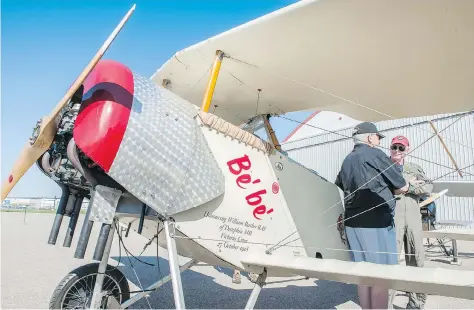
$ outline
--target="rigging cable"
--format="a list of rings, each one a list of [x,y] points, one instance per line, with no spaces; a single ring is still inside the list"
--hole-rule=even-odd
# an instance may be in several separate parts
[[[301,238],[297,238],[280,246],[280,247],[301,248],[307,248],[325,250],[327,250],[353,252],[377,253],[384,254],[398,254],[400,253],[384,252],[369,251],[359,250],[344,249],[328,248],[322,248],[313,246],[293,245],[287,245],[290,243],[298,240]],[[222,239],[208,238],[199,237],[179,236],[175,236],[175,238],[185,239],[192,240],[198,240],[218,242],[229,242],[229,240]],[[254,242],[248,241],[233,241],[231,242],[246,244],[259,245],[268,246],[272,246],[271,248],[266,251],[271,249],[281,242],[275,244],[273,243]],[[440,176],[434,179],[435,180],[442,178],[448,174],[455,172],[451,171]],[[474,256],[466,255],[458,255],[458,257],[463,257],[474,258]],[[474,166],[474,162],[473,164],[464,167],[460,170],[468,169],[467,168]],[[415,189],[420,187],[424,185],[417,185]],[[327,227],[331,227],[338,224],[336,223]],[[418,254],[404,254],[407,255],[411,255],[413,256]],[[295,234],[298,231],[294,231],[291,235]],[[285,238],[286,240],[289,236]],[[358,213],[360,214],[364,212]]]
[[[329,228],[338,224],[343,223],[352,218],[354,218],[364,213],[374,209],[383,205],[384,205],[389,202],[397,199],[398,197],[395,196],[395,197],[387,201],[385,201],[373,207],[358,213],[355,215],[345,219],[341,221],[337,221],[337,222],[328,226],[328,228]],[[436,178],[431,181],[434,181],[444,177],[449,174],[454,172],[456,171],[451,171]],[[471,164],[459,170],[464,170],[467,168],[474,166],[474,164]],[[415,186],[415,189],[421,188],[424,184],[420,184],[422,185]]]
[[[333,131],[320,127],[299,121],[279,115],[277,117],[291,121],[303,125],[324,131],[347,138],[352,139],[352,137]],[[422,158],[408,153],[405,155],[428,163],[429,163],[440,166],[441,167],[450,169],[454,171],[458,171],[458,169],[442,164],[423,158]],[[378,144],[377,148],[385,149],[386,150],[390,150],[390,148],[379,145]],[[470,175],[474,175],[474,174],[466,171],[464,171],[465,173]]]
[[[397,199],[397,197],[395,197],[371,208],[361,212],[355,215],[343,220],[344,221],[339,221],[327,227],[331,227],[340,223],[343,223],[349,219],[359,216],[359,215],[369,211],[385,204],[389,202]],[[449,172],[439,177],[432,180],[433,181],[437,180],[441,178],[442,178],[448,174],[449,174],[454,172]],[[467,166],[460,170],[463,170],[472,166],[474,166],[474,164],[470,164],[472,165]],[[419,188],[424,185],[424,184],[422,185],[417,186],[419,187],[415,187],[415,189]]]
[[[118,234],[119,238],[119,241],[122,245],[126,253],[134,258],[138,261],[146,265],[150,266],[154,266],[156,265],[145,262],[141,260],[137,257],[132,254],[126,247],[121,236],[119,235]]]
[[[142,291],[144,291],[143,285],[142,285],[137,273],[131,260],[129,254],[136,259],[141,262],[148,265],[155,266],[148,263],[142,261],[131,254],[125,246],[123,242],[122,238],[120,234],[118,234],[119,238],[119,242],[121,242],[127,254],[127,257],[129,261],[131,267],[137,279],[139,286]],[[150,297],[146,296],[145,297],[150,308],[150,309],[152,308],[150,302],[149,303],[149,298]],[[117,225],[115,222],[114,225]]]
[[[396,164],[395,162],[390,165],[390,166],[379,173],[367,182],[362,185],[354,191],[346,196],[341,200],[329,208],[320,215],[324,214],[338,204],[361,189],[361,188],[369,183],[382,174],[387,170]],[[433,138],[437,136],[438,135],[434,134],[433,135],[420,144],[416,147],[408,152],[407,154],[410,154]],[[464,114],[457,119],[453,122],[444,128],[440,131],[438,132],[440,133],[447,129],[458,121],[464,117]],[[447,174],[454,172],[456,171],[452,171]]]
[[[385,113],[381,112],[377,110],[363,105],[350,100],[327,91],[325,91],[316,87],[310,85],[282,75],[244,61],[231,56],[227,55],[227,59],[228,58],[259,70],[265,71],[270,74],[303,86],[317,91],[331,96],[333,97],[352,104],[366,109],[381,115],[392,119],[393,120],[401,121],[405,125],[413,127],[417,127],[417,124],[404,122],[403,121]],[[445,138],[458,144],[471,149],[474,150],[474,147],[469,146],[462,143],[456,140],[446,137]],[[423,128],[418,127],[418,129],[431,133],[431,131]]]
[[[361,189],[361,188],[369,183],[397,163],[392,163],[390,166],[379,173],[371,179],[359,187],[354,191],[350,193],[349,194],[327,209],[322,213],[319,215],[321,216],[325,214],[334,207],[338,205],[346,199]],[[406,154],[413,152],[427,142],[437,135],[433,134],[432,136],[420,144],[415,148]],[[438,132],[440,133],[447,129],[458,121],[463,117],[466,115],[463,115],[457,118],[457,119],[447,126],[440,131]],[[443,177],[451,173],[456,172],[456,170],[454,170],[449,172],[442,176]],[[471,165],[459,170],[464,170],[474,165],[474,164]],[[437,178],[433,180],[436,180],[440,178]]]
[[[430,161],[413,155],[412,156],[410,151],[407,155],[420,160],[434,164],[445,168],[457,170],[451,167],[441,164]],[[324,91],[306,84],[278,74],[270,72],[270,73],[283,78],[288,79],[294,82],[313,89],[323,92]],[[427,132],[433,134],[430,130],[427,130],[419,126],[425,122],[421,122],[416,124],[403,122],[405,125],[419,129]],[[259,69],[263,69],[259,67],[240,60],[236,58],[226,55],[226,59],[227,58],[243,63],[247,65]],[[474,147],[464,144],[456,140],[446,137],[444,138],[465,147],[469,148],[474,150]],[[368,109],[372,109],[356,103],[342,97],[337,96],[331,93],[325,92],[340,99],[341,99]],[[241,84],[245,86],[251,88],[248,86],[234,75],[222,65],[222,69],[238,80]],[[466,113],[458,114],[456,115],[466,116],[473,112],[474,108]],[[386,116],[392,119],[396,119],[395,118],[387,114],[374,110],[376,112]],[[322,128],[318,129],[324,130],[330,132],[334,134],[339,134]],[[206,60],[210,60],[200,51],[199,51]],[[278,108],[282,113],[286,113],[282,109]],[[472,175],[472,173],[466,172],[467,174]],[[279,115],[279,117],[284,118],[286,117],[283,117]],[[295,121],[287,118],[286,119],[293,121]],[[440,135],[441,131],[437,133]],[[310,126],[312,125],[306,124],[304,124]],[[383,149],[384,147],[379,146]],[[345,136],[347,138],[351,138],[346,136]]]
[[[279,77],[285,79],[312,89],[332,96],[339,99],[372,111],[390,118],[395,120],[395,118],[387,114],[368,107],[361,104],[356,103],[352,101],[323,90],[287,77],[276,73],[270,72],[270,73]],[[447,129],[463,117],[468,114],[464,114],[455,121],[437,133],[433,135],[431,131],[426,130],[418,127],[420,124],[416,125],[412,123],[408,123],[404,122],[404,124],[413,127],[417,127],[425,131],[428,131],[433,136],[430,137],[415,148],[406,154],[408,155],[410,154],[434,137],[437,136]],[[233,57],[226,55],[226,58],[232,59],[238,62],[240,62],[252,67],[263,70],[263,69],[259,67]],[[360,187],[353,192],[346,196],[344,199],[352,195],[359,190],[363,186],[371,182],[375,177]],[[469,148],[474,149],[455,140],[447,138],[447,139]],[[342,199],[341,201],[332,206],[322,213],[324,214],[332,208],[342,202]],[[237,78],[227,70],[226,71],[244,85],[247,85]],[[205,59],[209,59],[201,52],[200,52]],[[376,176],[376,177],[384,172],[387,168]],[[393,163],[389,168],[393,166],[396,163]],[[459,171],[460,169],[453,171]],[[451,171],[447,174],[452,173]]]
[[[314,246],[292,245],[283,245],[280,247],[299,248],[304,248],[320,250],[329,250],[333,251],[352,252],[369,253],[384,254],[394,254],[398,255],[401,253],[389,252],[370,251],[364,250],[353,250],[349,249],[329,248],[323,248]],[[229,240],[221,239],[207,238],[199,237],[179,236],[175,236],[176,238],[190,240],[197,240],[217,242],[229,242]],[[236,243],[247,244],[257,245],[270,246],[275,244],[264,243],[262,242],[238,241],[231,241]],[[458,258],[474,258],[474,255],[462,254],[458,254]],[[404,253],[404,255],[409,256],[414,256],[418,254],[414,254]],[[291,242],[297,241],[296,239]]]

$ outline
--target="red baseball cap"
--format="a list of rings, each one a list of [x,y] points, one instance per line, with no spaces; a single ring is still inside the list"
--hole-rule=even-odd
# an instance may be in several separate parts
[[[409,146],[409,142],[407,138],[404,136],[399,135],[399,136],[394,137],[391,142],[392,146],[394,144],[401,144],[405,146]]]

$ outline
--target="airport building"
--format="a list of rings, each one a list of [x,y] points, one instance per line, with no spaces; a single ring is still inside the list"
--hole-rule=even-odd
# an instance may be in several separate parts
[[[405,135],[409,140],[413,151],[407,159],[420,165],[431,180],[459,180],[467,182],[474,182],[474,116],[473,112],[449,114],[376,122],[377,127],[387,137],[380,143],[387,155],[390,142],[395,135]],[[328,112],[314,112],[304,121],[285,139],[281,143],[282,149],[288,152],[289,157],[311,169],[330,181],[334,182],[344,158],[353,149],[352,129],[359,121],[338,113]],[[438,222],[459,221],[471,222],[467,227],[474,228],[474,197],[455,197],[448,192],[445,196],[436,201],[437,210],[436,214]],[[438,131],[459,169],[469,166],[461,176],[454,168],[454,164],[440,140],[434,133],[434,128]]]
[[[51,197],[47,198],[43,197],[10,197],[12,198],[7,197],[2,203],[1,208],[4,209],[23,209],[28,208],[26,209],[47,210],[55,210],[58,206],[60,197]],[[88,205],[89,201],[86,199],[84,199],[81,209],[86,209]]]

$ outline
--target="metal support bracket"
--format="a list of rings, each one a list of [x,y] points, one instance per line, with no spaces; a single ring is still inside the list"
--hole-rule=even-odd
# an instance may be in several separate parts
[[[90,206],[91,210],[89,220],[96,222],[107,224],[112,224],[116,209],[118,205],[118,202],[122,194],[123,193],[119,190],[108,187],[100,185],[97,185],[92,193],[91,202]]]

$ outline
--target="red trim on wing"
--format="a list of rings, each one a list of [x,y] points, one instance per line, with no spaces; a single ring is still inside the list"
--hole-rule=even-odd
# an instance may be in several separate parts
[[[74,138],[77,145],[83,152],[103,169],[108,172],[115,158],[126,130],[130,114],[133,101],[134,85],[133,73],[129,68],[120,63],[109,60],[105,60],[99,62],[84,82],[84,92],[82,105],[75,122],[74,133]]]

